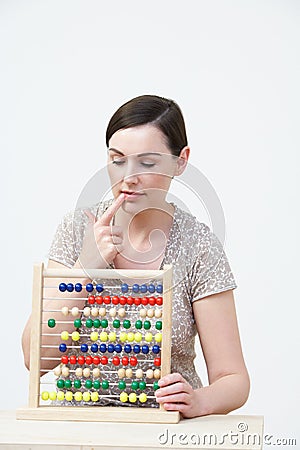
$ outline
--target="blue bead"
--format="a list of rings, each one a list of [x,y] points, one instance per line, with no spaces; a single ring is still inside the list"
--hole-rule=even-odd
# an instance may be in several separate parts
[[[65,292],[67,290],[67,286],[66,283],[60,283],[59,285],[59,289],[61,292]]]
[[[130,344],[126,344],[124,347],[124,351],[127,353],[130,353],[132,349],[131,345]]]
[[[128,291],[128,284],[124,283],[123,283],[121,287],[122,294],[123,293],[127,293]]]
[[[67,291],[69,292],[73,292],[74,289],[74,285],[72,283],[68,283],[67,286]]]
[[[92,283],[88,283],[86,286],[86,291],[88,292],[92,292],[94,289],[94,287]]]
[[[82,284],[80,283],[76,283],[75,286],[75,291],[77,292],[81,292],[82,290]]]
[[[160,284],[156,286],[156,292],[160,294],[163,293],[163,286]]]
[[[107,349],[109,353],[113,353],[115,349],[115,348],[114,344],[108,344],[108,345]]]
[[[104,290],[103,284],[97,284],[96,287],[96,291],[100,293]]]
[[[120,353],[122,350],[122,345],[120,344],[116,344],[115,347],[115,352]]]
[[[80,348],[82,352],[87,352],[88,350],[88,345],[86,344],[82,344]]]
[[[59,346],[60,353],[61,352],[65,352],[67,349],[67,347],[65,343],[61,343]]]
[[[156,354],[160,353],[160,347],[158,345],[154,345],[152,348],[152,352],[155,354]]]
[[[142,348],[142,353],[147,354],[149,353],[149,346],[147,345],[143,345]]]
[[[133,349],[134,353],[138,354],[139,352],[140,354],[140,345],[134,345]]]
[[[100,352],[105,353],[107,351],[107,347],[106,344],[105,345],[104,343],[100,344],[100,348],[99,346]]]
[[[91,345],[91,350],[93,353],[97,353],[98,351],[98,344],[94,343]]]
[[[154,293],[155,291],[155,286],[153,284],[149,284],[148,287],[148,288],[149,293]]]
[[[140,286],[140,292],[142,293],[146,293],[147,291],[147,285],[143,284]]]
[[[132,290],[134,293],[138,293],[140,288],[138,284],[133,284],[132,289]]]

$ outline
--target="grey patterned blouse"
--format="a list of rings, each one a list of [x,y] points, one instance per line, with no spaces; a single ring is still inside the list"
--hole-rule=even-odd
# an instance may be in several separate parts
[[[192,215],[173,204],[175,209],[173,222],[161,267],[165,264],[173,264],[173,289],[172,372],[179,372],[191,385],[195,389],[201,387],[202,383],[194,367],[195,351],[194,347],[197,331],[193,316],[192,303],[209,295],[237,288],[236,283],[226,256],[220,242],[216,236],[205,223],[201,223]],[[49,259],[56,261],[70,268],[74,265],[79,256],[88,219],[83,209],[78,209],[65,215],[57,230],[48,255]],[[89,209],[98,219],[113,201],[109,200],[97,204]]]

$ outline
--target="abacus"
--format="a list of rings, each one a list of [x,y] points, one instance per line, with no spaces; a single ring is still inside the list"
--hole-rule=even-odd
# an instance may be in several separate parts
[[[178,412],[167,411],[155,401],[155,391],[159,389],[158,380],[169,373],[171,369],[172,303],[172,266],[166,264],[162,270],[99,269],[86,271],[79,269],[46,269],[43,264],[34,265],[29,388],[29,407],[17,410],[17,419],[134,422],[165,423],[177,423],[180,417]],[[61,308],[56,309],[51,308],[51,300],[61,303]],[[54,320],[57,313],[67,320]],[[78,306],[68,307],[70,301],[75,301]],[[44,361],[52,367],[44,370],[43,365]],[[45,351],[55,352],[55,356],[49,356]],[[50,374],[54,380],[43,381]],[[56,286],[54,279],[60,280]]]

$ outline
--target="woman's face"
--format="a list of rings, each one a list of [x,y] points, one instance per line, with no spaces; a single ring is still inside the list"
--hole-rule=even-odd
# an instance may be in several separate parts
[[[109,140],[108,159],[108,169],[114,197],[116,198],[123,192],[128,194],[127,198],[123,204],[123,209],[128,212],[136,212],[149,208],[158,207],[163,204],[167,193],[169,189],[172,177],[176,173],[178,157],[173,156],[166,143],[163,133],[152,125],[143,125],[141,126],[118,130]]]

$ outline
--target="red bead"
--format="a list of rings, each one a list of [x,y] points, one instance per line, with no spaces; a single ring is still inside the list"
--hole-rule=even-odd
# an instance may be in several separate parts
[[[119,303],[119,297],[117,296],[113,296],[112,298],[112,302],[114,305],[118,305]]]
[[[154,358],[154,365],[158,367],[161,365],[161,359],[159,358]]]
[[[83,365],[85,362],[85,357],[83,356],[78,356],[78,364]]]
[[[143,297],[141,301],[142,305],[146,306],[147,305],[149,300],[148,297]]]
[[[97,296],[96,299],[96,303],[100,305],[101,304],[103,304],[103,297],[101,296]]]
[[[104,365],[108,364],[108,360],[107,356],[102,356],[101,359],[101,364]]]
[[[104,303],[106,304],[110,304],[111,302],[111,297],[109,296],[105,296],[103,299]]]
[[[72,364],[76,364],[77,360],[77,359],[75,355],[71,355],[69,361],[70,359],[70,363]]]
[[[120,304],[124,306],[125,304],[126,306],[127,301],[126,297],[122,296],[120,296],[119,301],[120,299]]]
[[[112,363],[116,366],[118,366],[120,363],[120,358],[118,356],[114,356],[112,360]]]
[[[98,365],[100,364],[100,357],[99,356],[95,356],[94,358],[93,356],[93,364]]]
[[[130,357],[130,365],[132,366],[136,366],[138,362],[136,357],[135,356],[131,356],[133,357]]]
[[[90,304],[94,304],[95,302],[95,296],[91,295],[93,296],[89,296],[88,299],[88,303]]]
[[[86,364],[90,365],[91,364],[93,363],[93,357],[91,356],[86,356],[85,360]]]
[[[149,303],[152,307],[153,306],[156,304],[156,300],[155,297],[150,297],[149,299]]]
[[[129,305],[133,305],[134,301],[134,298],[130,296],[128,297],[127,298],[127,304]]]
[[[127,366],[129,362],[129,358],[127,356],[123,356],[122,359],[122,364],[126,366],[126,364]]]
[[[163,304],[163,297],[157,297],[156,299],[156,303],[159,307],[160,306]]]
[[[137,297],[135,298],[134,299],[134,303],[137,307],[138,306],[141,304],[141,298]]]
[[[63,356],[61,357],[61,361],[63,364],[67,364],[69,360],[68,356]]]

